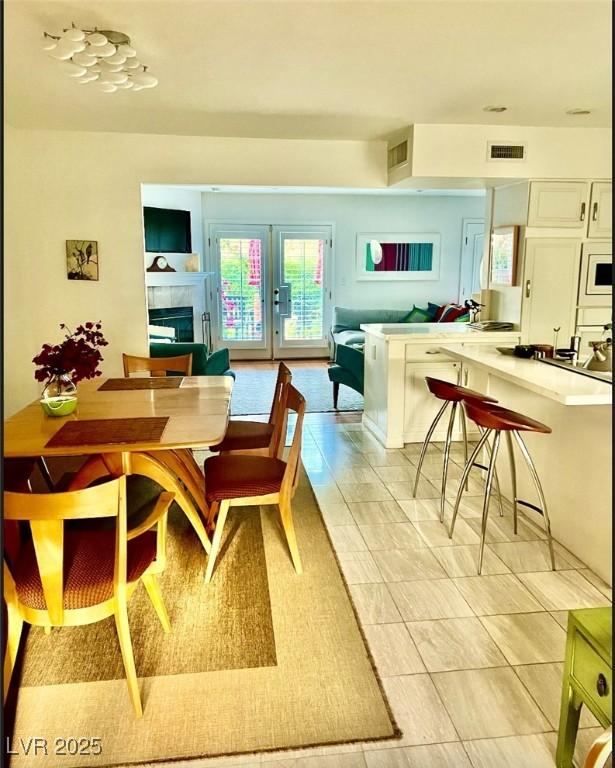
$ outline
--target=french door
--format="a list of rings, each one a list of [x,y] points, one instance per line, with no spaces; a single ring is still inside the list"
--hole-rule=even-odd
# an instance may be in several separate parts
[[[234,359],[279,359],[285,357],[315,357],[328,355],[328,325],[330,302],[329,274],[332,239],[332,226],[213,225],[209,226],[208,244],[216,283],[216,306],[213,313],[218,346],[230,347]]]

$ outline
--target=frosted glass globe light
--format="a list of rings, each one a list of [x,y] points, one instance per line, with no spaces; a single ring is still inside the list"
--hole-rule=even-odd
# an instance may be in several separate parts
[[[117,50],[115,46],[110,43],[107,43],[103,46],[99,46],[95,52],[98,57],[102,57],[106,58],[111,56],[115,54]]]
[[[158,84],[158,79],[148,73],[144,72],[142,73],[138,73],[133,76],[132,79],[135,85],[139,85],[145,88],[149,88],[154,87]]]
[[[117,86],[111,83],[101,82],[99,85],[99,89],[104,92],[109,93],[115,92],[117,90]]]
[[[123,65],[126,61],[127,57],[118,50],[114,54],[109,57],[105,60],[112,64],[118,64]]]
[[[89,44],[93,46],[98,47],[108,44],[108,39],[102,34],[98,32],[95,32],[89,35],[88,35],[86,39]]]
[[[74,63],[84,67],[91,67],[97,63],[97,57],[87,52],[80,52],[73,55],[72,59]]]
[[[126,58],[131,58],[136,56],[136,52],[134,48],[126,44],[122,44],[118,46],[118,52],[122,53]]]
[[[78,65],[70,61],[65,61],[61,63],[61,67],[64,73],[71,77],[80,77],[84,76],[87,72],[86,68]]]
[[[85,39],[86,35],[82,30],[75,28],[70,28],[72,29],[65,30],[61,36],[61,40],[64,40],[74,42],[81,42]]]
[[[42,46],[42,50],[49,52],[54,50],[58,46],[58,41],[53,38],[49,36],[45,36]]]
[[[84,76],[76,78],[76,82],[81,83],[79,84],[84,84],[95,81],[99,78],[99,75],[88,70]]]
[[[98,64],[101,71],[106,72],[120,72],[124,68],[122,64],[114,64],[110,63],[105,59],[101,59]]]
[[[118,73],[109,73],[104,76],[107,82],[117,85],[125,83],[128,79],[128,74],[120,72]]]

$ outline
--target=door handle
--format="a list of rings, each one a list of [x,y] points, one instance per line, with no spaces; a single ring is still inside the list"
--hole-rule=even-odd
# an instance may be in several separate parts
[[[584,221],[585,217],[586,207],[586,203],[584,202],[581,204],[580,221]]]
[[[598,202],[595,202],[593,205],[592,217],[592,221],[597,221],[598,215]]]
[[[531,280],[527,280],[526,283],[525,293],[525,297],[529,299],[531,294]]]

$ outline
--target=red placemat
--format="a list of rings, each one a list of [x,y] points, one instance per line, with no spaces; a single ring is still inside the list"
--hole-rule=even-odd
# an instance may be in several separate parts
[[[145,390],[152,389],[175,389],[180,387],[184,377],[174,376],[172,377],[146,377],[124,378],[111,378],[106,380],[97,390],[101,391]]]
[[[73,447],[81,445],[101,445],[107,443],[118,444],[152,442],[159,442],[169,417],[142,417],[144,418],[102,419],[71,421],[64,424],[46,443],[46,447]]]

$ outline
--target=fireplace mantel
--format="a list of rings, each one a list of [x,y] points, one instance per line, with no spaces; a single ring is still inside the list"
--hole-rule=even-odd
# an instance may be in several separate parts
[[[214,274],[213,272],[149,272],[145,271],[145,283],[147,287],[161,287],[191,285],[197,285],[201,284],[210,276]]]

